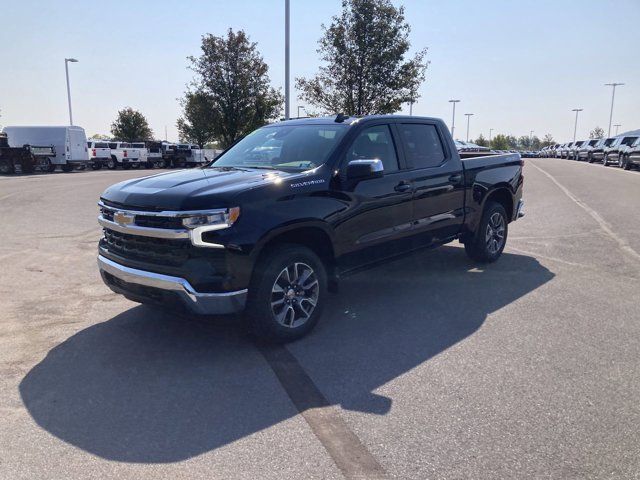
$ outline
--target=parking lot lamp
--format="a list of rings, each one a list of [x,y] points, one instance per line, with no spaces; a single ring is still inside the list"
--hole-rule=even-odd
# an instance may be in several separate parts
[[[77,63],[78,61],[77,59],[71,58],[65,58],[65,66],[66,80],[68,99],[69,119],[70,125],[73,125],[72,112],[69,77],[68,64],[69,62],[73,63]]]
[[[577,127],[578,117],[579,112],[583,111],[583,109],[572,109],[573,112],[575,112],[574,134],[573,139],[574,144],[576,140]]]
[[[533,145],[532,141],[533,139],[533,135],[534,131],[532,130],[530,131],[529,142],[529,147],[532,151],[533,149]]]
[[[466,141],[469,142],[469,133],[470,121],[470,117],[474,115],[473,113],[465,113],[465,116],[467,116],[467,126]]]
[[[290,115],[290,0],[285,0],[285,119],[289,121]]]
[[[625,84],[623,83],[607,83],[609,84],[605,84],[605,86],[612,86],[612,96],[610,114],[609,124],[608,131],[608,137],[610,137],[612,122],[613,109],[614,105],[615,91],[617,86],[621,86]]]
[[[454,139],[455,139],[454,133],[455,125],[455,115],[456,103],[460,102],[460,100],[455,99],[457,100],[455,100],[453,99],[448,101],[453,104],[453,111],[451,129],[451,134]]]
[[[490,128],[489,131],[489,142],[491,142],[492,136],[492,134],[493,128]]]
[[[614,127],[616,127],[615,136],[619,135],[618,134],[618,130],[621,125],[622,124],[615,124]]]

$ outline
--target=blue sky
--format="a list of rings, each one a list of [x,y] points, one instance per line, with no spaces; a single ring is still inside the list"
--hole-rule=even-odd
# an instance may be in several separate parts
[[[603,83],[626,82],[617,91],[613,123],[623,124],[621,131],[640,128],[640,0],[607,1],[448,1],[402,0],[393,3],[405,5],[413,48],[429,47],[430,67],[413,114],[441,117],[451,124],[450,98],[459,98],[455,136],[465,137],[464,113],[474,113],[471,122],[471,138],[498,132],[520,135],[552,133],[557,140],[570,140],[573,134],[573,108],[583,108],[578,125],[578,137],[584,137],[596,124],[607,130],[611,92]],[[123,1],[101,2],[24,0],[3,3],[0,41],[0,124],[65,124],[68,120],[64,67],[64,57],[76,57],[81,62],[70,65],[75,124],[85,127],[87,134],[107,133],[118,109],[128,105],[144,112],[157,136],[162,137],[167,126],[169,140],[177,140],[175,122],[180,113],[178,101],[191,77],[186,56],[199,54],[201,34],[223,34],[227,28],[244,29],[256,43],[269,66],[272,83],[279,88],[284,86],[284,0]],[[291,0],[291,77],[312,75],[318,67],[316,48],[322,25],[340,10],[340,0]],[[300,102],[292,91],[292,114]]]

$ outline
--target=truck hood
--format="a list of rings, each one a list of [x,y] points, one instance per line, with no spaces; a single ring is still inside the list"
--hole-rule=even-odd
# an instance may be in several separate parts
[[[206,168],[163,173],[151,176],[124,181],[107,188],[102,194],[101,199],[118,206],[148,210],[197,210],[235,206],[230,203],[239,192],[267,185],[281,185],[284,179],[294,178],[306,175],[298,173],[293,174],[275,170]]]

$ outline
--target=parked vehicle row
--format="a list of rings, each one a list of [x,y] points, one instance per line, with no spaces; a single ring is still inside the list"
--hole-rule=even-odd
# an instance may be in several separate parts
[[[596,162],[601,163],[606,166],[612,164],[628,170],[634,165],[640,165],[640,135],[630,135],[624,136],[620,136],[607,138],[584,140],[553,145],[542,149],[540,153],[540,157],[545,157],[566,159],[570,159],[592,163]]]
[[[104,167],[112,170],[118,168],[126,169],[143,167],[150,169],[155,167],[172,168],[189,168],[206,164],[209,160],[205,155],[205,151],[195,144],[175,144],[163,141],[127,142],[117,140],[87,139],[83,128],[76,126],[8,126],[3,129],[2,152],[0,159],[0,173],[7,174],[18,172],[29,173],[37,170],[52,172],[59,166],[65,173],[77,169],[84,170],[88,166],[97,171]]]
[[[167,142],[154,141],[136,142],[131,143],[113,140],[107,141],[96,139],[89,139],[87,143],[91,165],[95,171],[105,167],[112,170],[118,168],[126,169],[143,167],[149,169],[157,167],[170,168],[189,168],[205,164],[208,160],[198,145],[192,144],[174,144]]]

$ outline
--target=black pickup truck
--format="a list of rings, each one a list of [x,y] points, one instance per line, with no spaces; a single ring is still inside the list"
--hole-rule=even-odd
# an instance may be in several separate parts
[[[246,136],[205,167],[128,180],[110,187],[101,195],[99,222],[105,232],[99,243],[98,265],[104,282],[115,292],[137,302],[177,306],[202,315],[241,312],[255,333],[275,341],[290,341],[308,333],[317,322],[330,291],[336,291],[340,277],[417,248],[436,246],[459,239],[472,259],[483,263],[497,260],[506,245],[508,224],[523,215],[523,163],[518,153],[461,160],[446,125],[439,119],[388,115],[356,118],[338,117],[301,119],[267,125]]]

